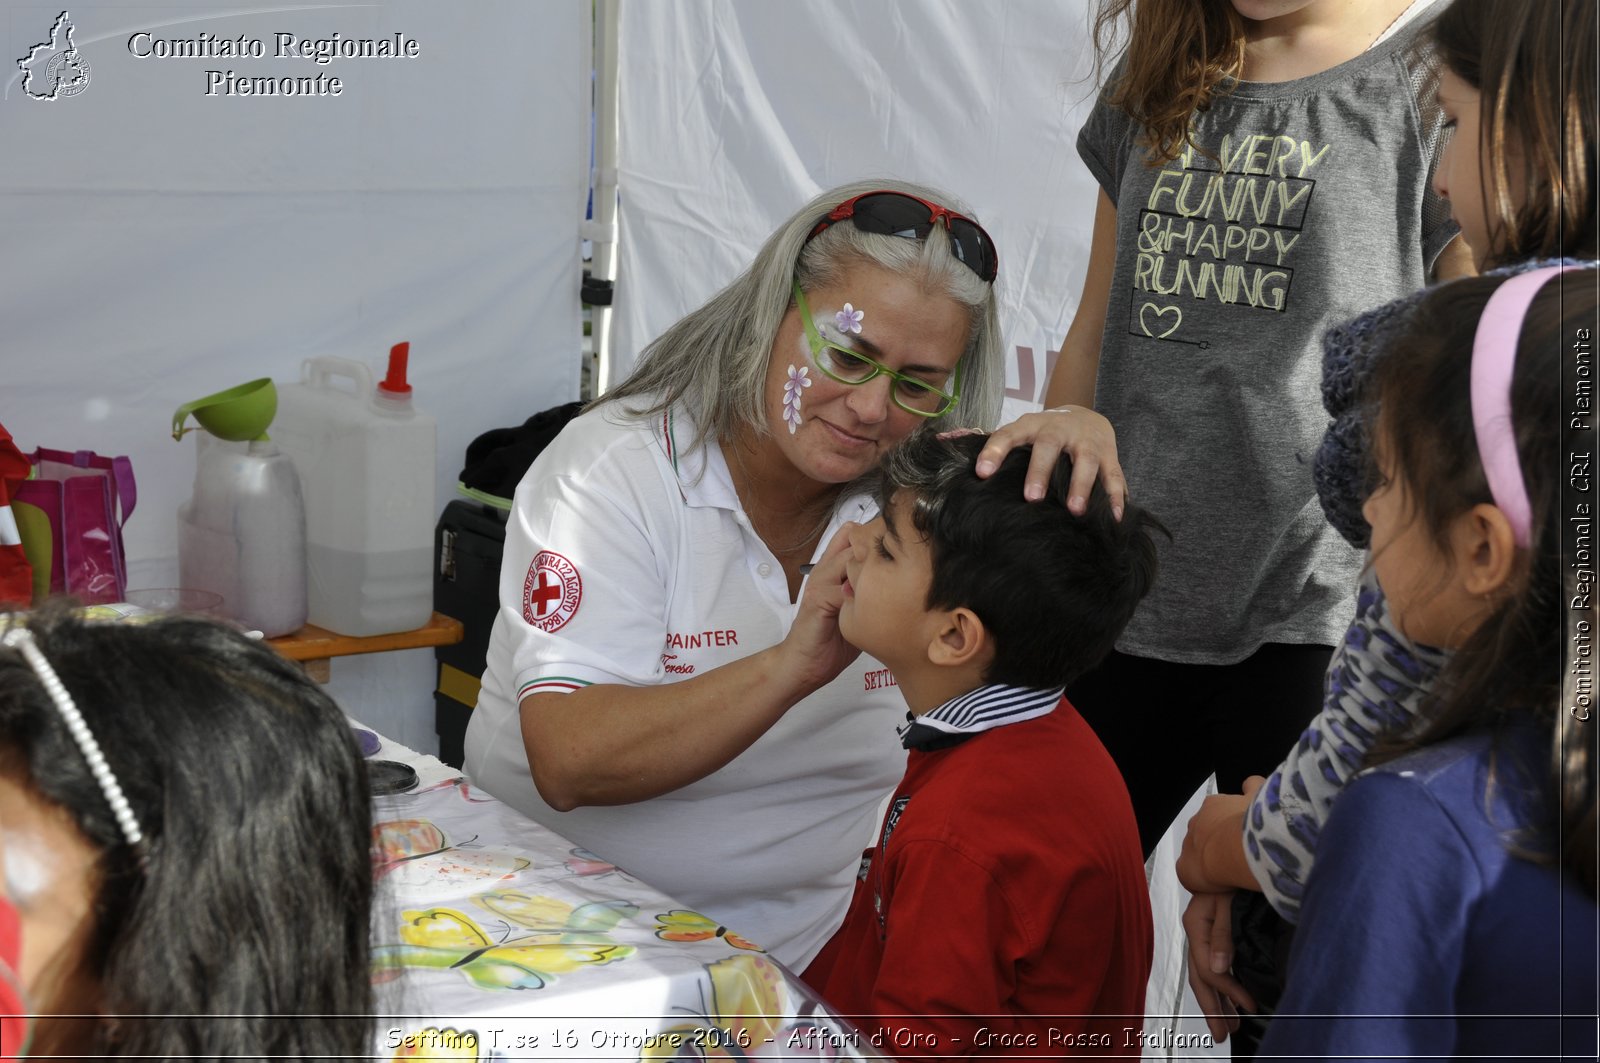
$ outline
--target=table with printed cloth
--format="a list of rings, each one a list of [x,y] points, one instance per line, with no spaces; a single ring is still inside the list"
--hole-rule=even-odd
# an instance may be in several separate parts
[[[777,1059],[874,1059],[876,1051],[866,1038],[830,1012],[794,975],[748,941],[467,784],[456,769],[386,741],[375,758],[409,762],[420,776],[413,792],[375,799],[374,971],[380,1014],[378,1041],[381,1058],[593,1060],[645,1061],[676,1058]]]

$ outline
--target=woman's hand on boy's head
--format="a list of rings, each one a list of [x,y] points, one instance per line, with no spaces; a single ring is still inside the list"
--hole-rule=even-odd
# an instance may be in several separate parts
[[[1079,516],[1086,511],[1089,497],[1097,477],[1102,481],[1116,519],[1121,520],[1128,490],[1117,455],[1115,432],[1106,417],[1086,407],[1069,406],[1024,415],[995,431],[977,458],[976,473],[981,479],[990,476],[1014,447],[1031,444],[1033,449],[1024,485],[1024,496],[1030,500],[1043,499],[1059,456],[1064,452],[1072,459],[1072,467],[1067,504],[1070,511]]]

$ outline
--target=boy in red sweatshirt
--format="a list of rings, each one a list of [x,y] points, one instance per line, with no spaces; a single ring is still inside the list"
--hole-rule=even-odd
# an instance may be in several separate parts
[[[846,921],[803,976],[826,1000],[858,1023],[880,1049],[905,1055],[1136,1055],[1152,956],[1152,924],[1139,835],[1121,774],[1094,734],[1063,696],[1063,688],[1108,652],[1155,577],[1154,520],[1130,502],[1119,522],[1098,485],[1082,518],[1065,508],[1071,463],[1063,454],[1044,500],[1025,502],[1022,487],[1031,448],[1014,449],[991,478],[979,480],[972,469],[986,436],[916,437],[887,458],[879,484],[880,517],[852,529],[839,623],[843,638],[888,665],[911,711],[900,735],[909,752],[906,774],[890,801],[874,850],[868,851]]]

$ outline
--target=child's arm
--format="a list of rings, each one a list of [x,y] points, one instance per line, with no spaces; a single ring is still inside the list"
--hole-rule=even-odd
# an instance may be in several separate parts
[[[1035,445],[1024,487],[1029,498],[1041,498],[1058,453],[1067,453],[1074,460],[1067,507],[1075,514],[1083,515],[1096,477],[1102,480],[1116,516],[1120,519],[1127,491],[1118,459],[1114,431],[1108,419],[1093,410],[1101,342],[1116,262],[1116,206],[1111,196],[1120,186],[1122,169],[1130,155],[1130,141],[1135,133],[1129,117],[1103,100],[1098,101],[1078,136],[1078,152],[1102,189],[1097,201],[1088,267],[1079,304],[1046,388],[1043,413],[1027,414],[995,431],[976,463],[979,477],[988,477],[1009,449],[1029,442]]]
[[[1298,921],[1300,904],[1328,811],[1349,781],[1364,768],[1366,755],[1380,734],[1408,730],[1416,720],[1421,701],[1448,655],[1443,651],[1410,642],[1390,621],[1383,595],[1369,564],[1363,575],[1356,616],[1329,665],[1323,710],[1306,729],[1296,747],[1252,799],[1243,824],[1244,855],[1257,883],[1275,910],[1291,922]]]
[[[1116,257],[1116,208],[1103,189],[1098,197],[1086,276],[1078,307],[1062,345],[1056,366],[1047,384],[1044,404],[1048,409],[1071,405],[1093,409],[1100,351]]]
[[[1119,520],[1127,491],[1117,454],[1115,433],[1109,421],[1093,409],[1101,341],[1115,262],[1116,208],[1103,189],[1098,198],[1089,264],[1080,303],[1045,391],[1045,412],[1024,415],[995,431],[978,457],[978,476],[988,476],[1011,448],[1028,443],[1034,446],[1025,488],[1038,488],[1040,498],[1059,453],[1067,453],[1073,461],[1067,508],[1082,515],[1097,477],[1101,479]]]
[[[1220,1043],[1239,1027],[1238,1009],[1255,1012],[1255,1002],[1243,985],[1230,973],[1233,961],[1231,903],[1236,889],[1260,890],[1245,856],[1241,832],[1247,808],[1266,780],[1256,775],[1245,780],[1241,795],[1221,794],[1208,796],[1189,823],[1176,869],[1180,883],[1193,894],[1181,918],[1189,952],[1188,979],[1215,1042]]]
[[[1212,795],[1190,822],[1178,864],[1179,882],[1196,895],[1183,919],[1191,957],[1189,980],[1216,1040],[1237,1027],[1236,1006],[1253,1010],[1253,1003],[1241,985],[1227,973],[1232,963],[1232,937],[1221,925],[1233,888],[1260,889],[1275,909],[1288,920],[1297,922],[1301,897],[1315,857],[1321,827],[1335,798],[1363,767],[1367,751],[1382,732],[1408,728],[1429,685],[1445,659],[1444,652],[1412,644],[1389,620],[1381,590],[1369,565],[1363,576],[1356,616],[1329,665],[1323,710],[1308,726],[1296,747],[1263,786],[1258,776],[1246,781],[1244,795]]]

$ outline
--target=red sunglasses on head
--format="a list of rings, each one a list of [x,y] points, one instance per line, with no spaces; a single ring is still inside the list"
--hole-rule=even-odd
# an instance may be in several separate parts
[[[954,255],[986,282],[993,283],[997,274],[998,263],[995,245],[985,230],[970,218],[935,203],[901,192],[879,190],[853,197],[833,209],[807,236],[808,241],[836,222],[849,219],[862,231],[922,240],[926,238],[936,224],[943,223],[949,235]]]

